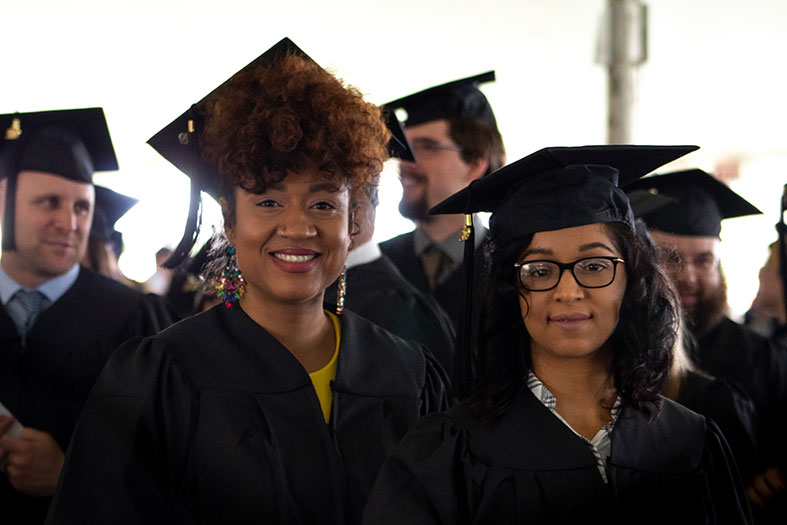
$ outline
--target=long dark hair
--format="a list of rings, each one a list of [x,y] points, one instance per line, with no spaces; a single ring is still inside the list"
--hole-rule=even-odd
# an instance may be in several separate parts
[[[669,374],[678,319],[677,298],[672,285],[652,255],[628,226],[621,223],[606,223],[609,233],[625,261],[627,285],[621,307],[619,322],[611,338],[613,352],[612,372],[616,388],[624,403],[651,417],[658,411],[658,396]],[[514,265],[532,240],[533,233],[503,243],[492,234],[483,246],[487,271],[486,293],[474,342],[477,378],[466,402],[488,422],[506,411],[525,382],[525,374],[530,366],[530,339],[523,322],[518,299],[520,291]]]

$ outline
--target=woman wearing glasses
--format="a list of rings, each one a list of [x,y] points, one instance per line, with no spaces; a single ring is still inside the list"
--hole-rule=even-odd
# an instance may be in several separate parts
[[[432,213],[492,211],[486,252],[489,283],[475,346],[477,377],[469,398],[449,412],[426,417],[411,431],[380,473],[365,512],[366,523],[749,523],[749,511],[726,443],[714,423],[657,395],[668,375],[678,313],[673,290],[634,232],[631,208],[618,182],[627,183],[692,150],[687,147],[600,146],[579,148],[549,148],[532,154],[475,183],[438,205]]]

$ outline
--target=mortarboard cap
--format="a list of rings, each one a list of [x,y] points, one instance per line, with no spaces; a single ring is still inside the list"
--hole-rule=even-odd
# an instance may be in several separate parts
[[[92,184],[93,171],[111,171],[119,168],[102,107],[78,109],[6,114],[0,116],[0,130],[3,134],[0,150],[0,179],[8,179],[3,234],[3,250],[15,249],[14,224],[17,173],[27,170],[51,173],[77,182]]]
[[[485,177],[474,181],[469,186],[432,208],[431,214],[491,212],[490,229],[502,239],[509,239],[526,234],[594,223],[618,221],[633,225],[633,218],[628,199],[619,186],[640,178],[661,166],[699,148],[695,146],[665,146],[602,145],[597,146],[545,148],[504,167]]]
[[[650,229],[681,235],[713,237],[718,237],[721,229],[721,221],[728,218],[761,213],[758,209],[710,174],[698,169],[692,169],[643,178],[625,187],[626,191],[641,190],[657,195],[670,197],[677,202],[642,215]]]
[[[407,113],[407,119],[404,123],[405,127],[416,125],[441,119],[453,120],[458,119],[479,119],[496,125],[495,116],[487,99],[477,86],[483,83],[495,81],[495,71],[490,71],[482,74],[454,81],[427,89],[387,103],[384,107],[390,112],[394,112],[399,109],[404,109]]]
[[[9,175],[9,171],[33,170],[56,174],[78,182],[92,182],[93,171],[109,171],[119,169],[105,117],[102,108],[86,108],[0,115],[0,129],[4,133],[2,150],[3,166],[0,178]]]
[[[189,214],[183,238],[163,266],[173,268],[187,259],[199,233],[201,200],[200,191],[205,191],[217,200],[222,195],[222,179],[218,167],[203,156],[200,146],[200,134],[204,128],[205,108],[208,98],[219,96],[233,78],[242,72],[275,62],[289,55],[296,55],[313,62],[311,58],[307,55],[288,38],[284,38],[231,77],[153,136],[147,141],[154,149],[191,179],[191,194]]]
[[[404,132],[403,125],[396,115],[394,111],[389,111],[383,108],[383,113],[386,125],[390,133],[390,138],[388,146],[390,155],[404,161],[415,162],[415,157],[411,146]]]
[[[619,186],[637,179],[667,163],[697,149],[697,146],[665,146],[602,145],[578,147],[555,147],[542,149],[477,180],[432,208],[430,214],[465,213],[467,217],[463,239],[465,243],[464,265],[466,274],[462,322],[460,326],[455,371],[456,389],[460,396],[468,392],[472,382],[472,354],[469,347],[470,338],[473,266],[473,238],[471,214],[483,211],[492,212],[489,223],[491,236],[504,243],[527,234],[597,223],[622,222],[634,230],[634,218],[627,196]]]
[[[95,209],[93,221],[91,228],[91,235],[97,237],[106,242],[111,241],[115,230],[115,223],[140,200],[127,196],[101,186],[95,186]]]
[[[656,193],[651,193],[645,190],[636,189],[632,190],[624,188],[630,203],[631,208],[635,218],[639,218],[643,216],[654,212],[668,205],[676,202],[676,200],[668,196]]]

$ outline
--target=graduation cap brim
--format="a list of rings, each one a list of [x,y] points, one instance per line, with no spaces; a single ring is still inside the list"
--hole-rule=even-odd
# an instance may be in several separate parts
[[[162,129],[146,142],[176,167],[191,178],[194,183],[216,199],[220,198],[222,190],[220,182],[221,178],[217,167],[203,157],[198,144],[206,100],[220,93],[235,75],[249,68],[253,68],[263,64],[276,61],[290,54],[300,56],[308,60],[313,60],[288,38],[284,38],[240,70]]]
[[[95,186],[95,208],[97,212],[101,213],[106,222],[107,227],[113,229],[117,221],[139,202],[138,199],[124,195],[102,186]]]
[[[694,189],[698,189],[703,192],[714,201],[721,215],[720,220],[748,215],[761,214],[761,211],[722,182],[703,170],[697,169],[691,169],[661,174],[657,174],[637,180],[626,186],[625,191],[642,190],[657,195],[665,196],[677,201],[676,209],[683,207],[681,197]]]
[[[495,81],[495,71],[489,71],[481,74],[456,80],[426,89],[389,102],[383,106],[392,113],[399,109],[403,109],[409,114],[404,126],[410,126],[441,119],[475,118],[495,122],[494,114],[485,97],[478,89],[479,84]]]
[[[0,115],[0,132],[6,134],[6,130],[13,129],[18,125],[21,130],[21,135],[12,139],[6,138],[7,144],[16,140],[22,140],[45,128],[57,128],[69,131],[77,135],[89,153],[95,171],[113,171],[118,169],[118,164],[105,116],[103,109],[99,107],[88,108],[5,114]]]
[[[602,165],[614,167],[618,172],[618,186],[623,186],[690,152],[697,150],[698,146],[650,146],[628,145],[600,145],[576,147],[555,147],[545,148],[508,165],[485,177],[476,180],[467,187],[444,200],[430,210],[430,215],[485,212],[494,212],[501,202],[507,198],[515,188],[527,183],[528,179],[554,169],[575,165]]]

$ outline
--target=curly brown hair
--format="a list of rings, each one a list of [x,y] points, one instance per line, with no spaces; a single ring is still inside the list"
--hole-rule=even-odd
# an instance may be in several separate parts
[[[258,194],[271,184],[282,181],[289,171],[298,172],[314,165],[331,180],[349,187],[353,202],[376,183],[383,166],[389,155],[387,147],[389,133],[382,118],[380,108],[366,101],[356,88],[344,86],[342,82],[309,59],[295,54],[289,54],[274,62],[246,68],[234,76],[206,102],[205,127],[200,139],[201,148],[206,158],[217,165],[221,173],[224,196],[234,205],[234,188],[239,187]]]

